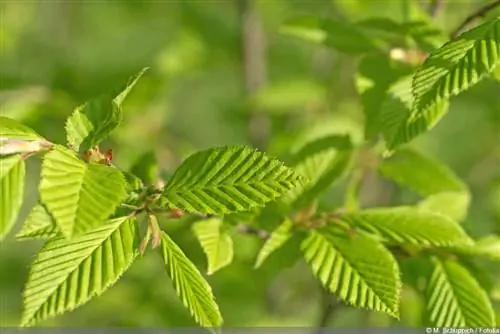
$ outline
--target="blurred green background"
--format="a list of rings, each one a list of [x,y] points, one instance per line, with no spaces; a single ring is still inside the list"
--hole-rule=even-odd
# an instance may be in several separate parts
[[[308,14],[354,21],[372,17],[387,17],[400,22],[426,16],[427,1],[391,0],[268,0],[224,1],[220,0],[162,1],[115,0],[111,1],[3,1],[1,5],[1,61],[0,114],[24,121],[52,141],[64,144],[63,121],[80,103],[121,86],[133,74],[145,66],[151,67],[125,103],[126,121],[102,147],[113,148],[117,165],[126,170],[142,152],[154,149],[163,170],[170,171],[193,151],[219,145],[246,144],[260,147],[281,158],[302,138],[328,133],[348,133],[360,141],[363,134],[363,112],[355,86],[357,58],[280,34],[280,24],[293,16]],[[465,227],[473,237],[500,232],[500,83],[489,78],[452,101],[449,114],[429,133],[410,144],[445,162],[470,185],[474,200]],[[320,286],[301,262],[290,261],[295,253],[288,248],[257,271],[252,265],[263,242],[250,236],[235,235],[235,262],[209,278],[227,326],[316,326],[322,319],[323,298]],[[178,300],[162,267],[160,257],[151,255],[139,260],[113,288],[79,309],[41,324],[47,326],[194,326],[193,322]],[[30,263],[40,246],[38,242],[16,242],[13,236],[37,198],[39,161],[33,160],[28,166],[27,200],[14,231],[2,242],[0,250],[0,326],[18,325],[22,309],[22,291]],[[410,290],[404,290],[401,323],[382,315],[346,307],[338,307],[329,321],[330,326],[419,326],[422,300]],[[448,33],[471,12],[488,1],[446,0],[433,22]],[[379,180],[369,180],[362,191],[363,206],[399,203],[406,200],[406,194]],[[172,236],[203,271],[207,263],[190,229],[180,222],[172,224]],[[335,204],[342,198],[343,187],[339,185],[322,198],[322,203]],[[244,40],[244,21],[253,37],[257,36],[245,61]],[[499,284],[500,268],[485,264],[489,266]],[[500,322],[500,295],[497,291],[496,310]]]

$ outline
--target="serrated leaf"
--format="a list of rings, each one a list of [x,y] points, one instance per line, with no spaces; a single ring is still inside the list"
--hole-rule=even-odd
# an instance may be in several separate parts
[[[260,207],[277,198],[299,184],[302,180],[293,170],[287,167],[280,161],[250,148],[242,146],[233,146],[210,149],[196,153],[186,159],[176,171],[167,184],[162,195],[163,204],[189,212],[196,212],[208,214],[222,214],[240,211],[246,211],[256,207]]]
[[[74,233],[83,233],[108,219],[126,195],[126,183],[122,173],[114,168],[98,164],[87,164],[77,158],[72,151],[62,147],[57,148],[46,154],[42,163],[41,180],[39,188],[41,201],[53,217],[58,227],[66,238],[71,238]]]
[[[500,48],[500,18],[496,18],[480,25],[466,32],[445,44],[440,48],[431,53],[414,76],[412,82],[412,102],[411,111],[406,118],[405,122],[398,123],[397,130],[393,131],[393,136],[387,139],[389,148],[391,149],[408,142],[422,133],[432,128],[446,114],[449,98],[458,94],[473,86],[494,69],[499,62]]]
[[[18,216],[23,200],[25,180],[25,162],[18,154],[5,157],[0,157],[0,241],[9,233]]]
[[[331,19],[319,19],[315,17],[307,16],[303,16],[290,19],[285,22],[279,30],[282,34],[299,38],[312,42],[329,46],[341,52],[354,55],[379,51],[379,46],[354,24],[347,22],[339,21]]]
[[[269,238],[265,242],[258,255],[255,263],[254,268],[259,268],[269,256],[284,245],[292,236],[292,230],[294,225],[292,221],[287,219],[282,223],[271,233]]]
[[[184,306],[188,308],[190,313],[198,324],[204,327],[209,327],[216,328],[222,326],[223,320],[213,294],[210,286],[203,277],[194,264],[190,261],[179,247],[165,232],[162,232],[162,253],[168,274],[179,297]]]
[[[337,180],[342,177],[344,173],[348,168],[352,158],[352,148],[350,140],[348,136],[337,136],[333,135],[320,138],[308,143],[297,152],[294,157],[294,170],[308,180],[302,185],[296,187],[287,193],[282,199],[282,201],[291,205],[294,209],[298,209],[308,205],[311,201],[319,196],[325,191]]]
[[[159,177],[159,168],[155,153],[150,151],[141,155],[135,162],[131,167],[130,172],[142,180],[146,184],[150,185],[156,183]]]
[[[13,119],[1,116],[0,117],[0,139],[6,138],[12,138],[28,140],[38,140],[43,138],[33,130],[26,126]]]
[[[486,22],[462,34],[444,45],[429,56],[415,75],[412,84],[414,99],[412,110],[419,112],[427,109],[431,105],[441,100],[445,100],[469,88],[477,83],[486,75],[491,72],[498,63],[500,58],[500,17]]]
[[[390,252],[379,242],[365,235],[357,234],[351,237],[332,226],[327,226],[311,233],[301,246],[306,261],[310,266],[314,274],[327,289],[348,303],[358,307],[383,312],[397,318],[399,317],[399,299],[401,287],[401,282],[397,263]]]
[[[404,77],[391,85],[388,96],[382,104],[379,119],[379,127],[384,137],[387,146],[389,150],[393,150],[398,146],[404,144],[427,130],[432,129],[435,125],[446,113],[449,105],[447,100],[441,101],[431,106],[427,109],[417,115],[411,112],[411,107],[413,99],[411,92],[411,77]]]
[[[22,326],[30,326],[40,321],[71,310],[80,306],[87,302],[93,297],[101,294],[115,283],[133,262],[137,255],[137,232],[134,218],[126,217],[121,217],[109,221],[103,225],[87,233],[76,237],[70,241],[61,236],[48,241],[41,250],[31,266],[29,277],[24,290],[24,310],[22,318]]]
[[[54,220],[43,204],[38,204],[33,207],[21,229],[16,235],[17,240],[38,239],[48,239],[56,236],[59,234],[59,230],[58,230]]]
[[[469,255],[482,256],[494,261],[500,261],[500,236],[496,235],[490,235],[477,240],[474,244],[470,246],[465,247],[461,247],[457,249],[459,252]]]
[[[353,226],[382,237],[389,242],[396,243],[410,244],[422,246],[437,246],[448,247],[464,245],[472,245],[473,241],[463,230],[458,223],[445,216],[425,211],[420,211],[411,207],[392,207],[390,208],[379,208],[367,209],[354,213],[347,213],[342,215],[341,220],[353,225]]]
[[[145,67],[140,71],[129,79],[128,82],[121,92],[115,97],[113,101],[115,102],[117,106],[121,107],[124,101],[130,93],[147,70],[149,70],[149,67]]]
[[[123,118],[122,104],[128,95],[148,68],[145,68],[131,78],[125,88],[114,98],[108,95],[106,95],[88,102],[78,107],[68,119],[65,126],[68,145],[77,152],[84,152],[92,148],[108,137],[113,130],[122,122]]]
[[[203,220],[196,222],[191,228],[198,239],[207,258],[208,264],[207,274],[211,275],[217,271],[228,265],[232,262],[234,253],[232,237],[228,233],[222,230],[223,219],[219,218],[210,218],[212,219]]]
[[[356,77],[357,88],[360,95],[363,106],[365,118],[365,137],[371,137],[379,133],[382,125],[380,119],[381,109],[391,86],[397,82],[397,80],[403,78],[412,72],[412,68],[398,61],[392,60],[389,57],[380,55],[364,56],[360,62],[358,68],[358,73]]]
[[[65,128],[68,142],[68,146],[78,152],[84,152],[97,145],[109,135],[121,122],[123,118],[122,111],[118,105],[108,97],[96,99],[79,106],[67,120]]]
[[[402,186],[407,187],[415,191],[422,196],[427,198],[420,202],[417,207],[423,210],[444,214],[455,220],[460,221],[466,216],[469,204],[470,197],[467,185],[457,177],[451,169],[435,160],[412,149],[407,148],[396,151],[390,158],[384,160],[379,166],[378,170],[383,176],[392,180]]]
[[[429,278],[426,293],[427,308],[430,324],[439,327],[495,327],[494,313],[491,304],[486,293],[469,272],[459,264],[451,260],[440,260],[434,257],[432,260],[434,267],[432,274]]]

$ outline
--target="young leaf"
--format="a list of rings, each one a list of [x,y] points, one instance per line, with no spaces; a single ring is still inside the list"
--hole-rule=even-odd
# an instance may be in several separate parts
[[[103,97],[86,103],[78,107],[68,119],[66,123],[66,130],[68,145],[77,152],[84,152],[97,145],[103,140],[121,123],[123,116],[122,111],[118,105],[107,97]]]
[[[354,306],[387,313],[394,317],[399,318],[399,299],[401,287],[401,282],[397,263],[390,252],[379,242],[367,236],[357,234],[351,237],[331,226],[327,226],[317,231],[313,231],[308,238],[304,240],[301,246],[306,262],[310,265],[314,274],[329,291],[338,295],[341,299]]]
[[[447,100],[441,101],[433,105],[420,114],[416,115],[412,113],[411,108],[413,97],[411,93],[411,77],[404,77],[390,86],[389,93],[385,100],[382,104],[378,119],[379,123],[377,126],[381,131],[384,137],[388,150],[393,150],[398,146],[407,142],[424,132],[431,129],[447,112],[448,104]]]
[[[447,43],[430,55],[415,75],[412,84],[414,99],[412,110],[418,113],[425,111],[432,105],[440,101],[445,100],[466,90],[477,83],[486,75],[492,71],[498,63],[500,58],[500,16],[465,32],[455,39]]]
[[[222,226],[223,220],[220,218],[213,218],[205,220],[201,220],[192,225],[192,229],[199,241],[208,260],[208,267],[207,274],[210,275],[228,265],[232,262],[234,253],[233,248],[233,242],[231,236],[226,232],[222,231]]]
[[[385,177],[393,180],[399,184],[409,188],[417,192],[423,197],[430,196],[417,206],[422,209],[446,215],[453,219],[458,221],[463,219],[466,215],[470,198],[468,189],[465,183],[460,180],[449,168],[435,160],[420,153],[414,150],[406,148],[398,150],[392,157],[383,161],[379,166],[379,172]]]
[[[56,236],[59,234],[59,230],[58,230],[54,220],[44,205],[39,203],[32,209],[28,217],[20,231],[16,235],[17,240],[37,239],[48,239]]]
[[[362,58],[359,64],[358,71],[356,78],[357,86],[363,106],[365,118],[365,137],[371,137],[382,131],[380,117],[381,109],[392,85],[398,80],[407,76],[412,73],[412,68],[400,62],[393,60],[386,56],[380,55],[370,55]]]
[[[39,188],[41,201],[52,215],[58,227],[66,238],[71,238],[74,233],[82,233],[89,229],[98,225],[107,219],[126,196],[126,182],[121,172],[116,169],[101,164],[87,164],[77,158],[72,151],[62,147],[58,147],[45,155],[42,166],[41,180]]]
[[[175,289],[184,306],[188,308],[191,314],[198,324],[204,327],[209,327],[216,328],[221,326],[223,322],[218,306],[215,301],[215,298],[209,285],[195,266],[186,256],[178,246],[166,233],[162,232],[162,253],[165,263],[167,271],[173,283]]]
[[[495,322],[493,309],[486,293],[469,272],[459,264],[451,260],[440,260],[433,257],[434,270],[429,278],[426,293],[427,309],[430,323],[434,326],[441,327],[495,327]]]
[[[126,217],[121,217],[109,221],[103,225],[83,235],[79,235],[70,241],[61,236],[48,241],[38,254],[30,269],[29,277],[24,290],[24,311],[22,319],[22,326],[31,326],[40,321],[71,310],[84,304],[96,295],[100,295],[115,283],[133,262],[137,255],[137,232],[134,218]]]
[[[39,140],[43,138],[33,130],[26,126],[12,119],[6,117],[0,116],[0,139],[7,139],[11,138],[27,140]]]
[[[124,101],[136,85],[137,83],[147,70],[149,70],[149,67],[145,67],[140,71],[136,74],[130,78],[124,89],[115,97],[113,101],[115,102],[118,107],[121,107]]]
[[[283,198],[283,202],[291,204],[296,209],[306,206],[331,186],[337,180],[342,177],[351,162],[352,154],[352,147],[348,136],[328,136],[313,141],[307,144],[296,153],[294,158],[296,162],[294,166],[295,171],[309,180],[308,182],[291,190]]]
[[[355,213],[349,213],[343,214],[341,220],[368,232],[376,234],[393,243],[405,243],[423,246],[441,246],[446,247],[466,245],[472,245],[473,241],[462,229],[459,224],[447,217],[439,214],[435,214],[430,212],[420,211],[410,207],[393,207],[391,208],[376,208],[363,210]]]
[[[287,219],[281,224],[271,233],[270,237],[266,240],[257,257],[256,262],[254,267],[259,268],[268,257],[274,252],[280,248],[291,238],[292,234],[293,222]]]
[[[279,160],[266,156],[265,154],[243,146],[236,146],[211,149],[196,153],[185,160],[181,166],[177,169],[165,188],[162,197],[163,204],[189,212],[196,212],[208,214],[222,214],[239,211],[246,211],[256,207],[260,207],[280,196],[292,188],[300,184],[301,178],[291,169],[285,166]]]
[[[25,176],[25,162],[18,154],[5,157],[0,157],[0,241],[4,238],[11,229],[16,220],[16,219],[21,208],[24,192]]]

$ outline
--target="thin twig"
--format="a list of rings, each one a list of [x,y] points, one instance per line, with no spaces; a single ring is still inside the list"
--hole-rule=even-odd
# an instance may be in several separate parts
[[[444,2],[443,0],[432,0],[430,4],[429,3],[428,11],[429,15],[434,18],[438,15],[439,11],[443,8]]]
[[[475,20],[479,18],[484,18],[486,15],[488,13],[497,7],[500,6],[500,0],[497,0],[480,8],[465,18],[457,28],[453,30],[452,34],[451,32],[451,37],[454,38],[458,36],[463,29]]]
[[[243,72],[245,87],[245,92],[247,96],[251,96],[259,91],[262,87],[266,85],[267,79],[266,42],[265,35],[262,26],[260,17],[257,11],[253,8],[251,0],[239,0],[239,9],[241,20],[241,30],[243,61]],[[249,126],[249,135],[252,145],[260,149],[264,149],[269,136],[270,128],[270,121],[268,117],[260,113],[256,110],[252,110],[252,114]]]
[[[270,233],[262,229],[261,229],[244,224],[241,224],[237,226],[237,232],[243,234],[249,235],[253,235],[258,237],[261,239],[266,240],[270,237]]]
[[[336,312],[343,307],[343,304],[339,303],[332,294],[331,294],[322,287],[322,293],[321,304],[322,308],[320,316],[318,322],[317,326],[315,328],[315,334],[323,334],[324,330],[328,326]]]

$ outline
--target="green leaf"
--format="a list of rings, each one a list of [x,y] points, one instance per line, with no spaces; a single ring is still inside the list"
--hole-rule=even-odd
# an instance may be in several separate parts
[[[0,157],[0,241],[8,234],[16,220],[22,205],[25,181],[25,161],[18,155],[12,155],[7,157]]]
[[[407,76],[412,72],[412,68],[403,63],[393,60],[386,56],[382,55],[370,55],[362,58],[359,64],[356,79],[357,88],[360,95],[364,110],[365,118],[365,137],[372,137],[382,131],[382,125],[380,119],[381,109],[386,99],[390,89],[398,80]]]
[[[390,86],[389,90],[389,94],[382,104],[379,119],[379,126],[389,150],[393,150],[398,146],[408,142],[420,134],[432,128],[446,114],[448,107],[448,101],[444,100],[431,106],[422,113],[417,114],[411,113],[411,107],[413,99],[411,92],[411,77],[404,77]]]
[[[265,154],[244,146],[235,146],[211,149],[195,153],[184,161],[181,166],[177,169],[165,188],[162,197],[163,204],[189,212],[198,212],[208,214],[221,214],[239,211],[246,211],[256,207],[260,207],[277,198],[292,188],[300,184],[301,178],[291,169],[283,165],[281,161],[269,157]]]
[[[482,256],[494,261],[500,261],[500,236],[496,235],[489,235],[478,240],[472,245],[458,248],[457,250],[462,253],[469,255]]]
[[[269,238],[266,240],[257,257],[256,262],[254,267],[259,268],[269,256],[284,245],[292,236],[292,230],[294,225],[292,221],[288,219],[284,219],[286,220],[278,226],[271,234]]]
[[[302,16],[291,19],[285,22],[279,30],[282,34],[299,38],[315,43],[322,44],[334,48],[340,52],[354,55],[379,51],[379,46],[360,29],[355,24],[329,19],[319,19],[315,17],[307,16]]]
[[[128,95],[148,68],[144,68],[137,74],[131,78],[126,86],[117,96],[113,98],[108,95],[99,98],[86,103],[78,107],[68,119],[66,123],[66,130],[68,145],[77,152],[84,152],[97,145],[102,141],[122,122],[123,118],[122,104]]]
[[[294,170],[309,181],[302,185],[295,188],[287,193],[282,200],[296,209],[302,208],[318,197],[332,185],[337,180],[342,177],[349,166],[352,158],[352,147],[348,136],[337,136],[333,135],[320,138],[307,144],[296,153],[294,158],[295,162],[294,166]]]
[[[6,117],[0,116],[0,140],[6,138],[4,139],[12,138],[28,140],[38,140],[43,138],[33,130],[15,120]]]
[[[412,110],[418,114],[440,101],[445,100],[466,90],[477,83],[486,75],[492,71],[498,63],[500,58],[500,17],[488,21],[462,34],[444,45],[429,56],[415,75],[412,84],[414,99]]]
[[[156,183],[159,177],[159,168],[155,153],[150,151],[141,155],[135,162],[131,168],[130,172],[142,180],[146,184],[150,185]]]
[[[376,208],[363,210],[355,213],[347,213],[342,215],[341,220],[363,230],[380,236],[392,243],[397,243],[410,244],[422,246],[439,246],[446,247],[466,245],[472,245],[473,241],[463,230],[458,223],[443,215],[418,210],[411,207],[392,207],[390,208]]]
[[[69,241],[62,236],[48,241],[38,254],[30,269],[29,277],[24,290],[24,312],[22,318],[22,326],[31,326],[40,321],[74,309],[89,301],[92,297],[100,295],[115,283],[133,262],[137,255],[137,232],[134,218],[121,217],[109,221],[105,224],[83,235],[80,235]]]
[[[464,33],[457,38],[448,42],[438,49],[432,52],[414,76],[412,82],[412,93],[413,97],[410,110],[404,118],[403,122],[399,121],[391,127],[391,136],[385,136],[390,150],[398,146],[408,142],[422,133],[434,127],[437,122],[447,113],[449,97],[455,96],[471,87],[492,71],[498,63],[500,58],[500,17],[486,22]]]
[[[383,176],[392,180],[402,186],[407,187],[415,191],[422,196],[428,197],[417,206],[421,209],[434,212],[444,214],[457,221],[461,220],[466,216],[470,198],[468,187],[448,167],[429,157],[409,148],[399,150],[388,159],[385,159],[379,166],[379,171]]]
[[[365,235],[357,234],[351,237],[331,226],[327,226],[311,233],[309,237],[305,239],[301,246],[306,262],[310,265],[314,274],[328,290],[350,304],[359,307],[386,313],[394,317],[399,318],[399,299],[401,287],[401,282],[397,263],[390,252],[379,242]]]
[[[16,235],[17,240],[37,239],[48,239],[56,236],[60,233],[53,218],[47,210],[45,206],[40,203],[33,207],[33,208],[29,214],[28,217],[20,231]]]
[[[439,327],[494,327],[495,323],[493,309],[486,293],[470,273],[463,267],[459,264],[451,260],[439,260],[433,257],[434,270],[429,278],[426,293],[427,308],[430,324]]]
[[[68,146],[78,152],[84,152],[97,145],[109,135],[121,122],[123,118],[123,114],[121,108],[113,101],[107,97],[103,97],[86,103],[78,107],[68,119],[66,123],[66,130]]]
[[[207,274],[211,275],[217,271],[228,265],[232,262],[234,253],[233,248],[233,242],[230,235],[226,232],[222,230],[223,226],[223,220],[220,218],[210,218],[212,219],[202,220],[193,224],[192,229],[199,241],[208,260],[208,267]]]
[[[137,83],[145,73],[145,72],[149,70],[149,67],[145,67],[140,71],[129,79],[128,82],[121,92],[115,97],[113,101],[115,102],[118,107],[121,107],[124,101],[136,85]]]
[[[82,233],[98,225],[108,219],[110,215],[114,213],[116,208],[126,196],[126,184],[123,174],[114,168],[98,164],[87,164],[77,158],[73,152],[63,147],[58,147],[45,155],[42,165],[41,180],[39,188],[41,201],[54,218],[58,227],[66,238],[71,238],[74,233]]]
[[[206,327],[216,328],[222,326],[223,320],[213,294],[210,286],[192,262],[186,256],[174,241],[164,232],[162,232],[162,252],[167,271],[173,283],[175,289],[184,306],[188,308],[190,313],[199,325]]]

